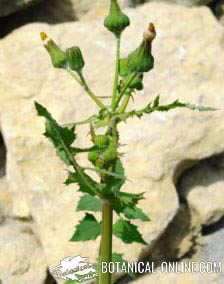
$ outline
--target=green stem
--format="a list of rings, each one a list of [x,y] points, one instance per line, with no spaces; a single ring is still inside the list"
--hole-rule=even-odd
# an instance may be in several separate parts
[[[100,108],[106,108],[106,107],[101,101],[101,100],[96,97],[90,89],[87,84],[83,76],[82,72],[79,72],[78,74],[80,78],[82,84],[84,88],[87,93],[95,102]]]
[[[71,76],[81,85],[82,85],[82,83],[78,77],[71,69],[68,68],[66,69]]]
[[[90,89],[87,84],[83,76],[82,72],[78,72],[79,77],[79,79],[77,75],[68,68],[67,69],[67,70],[72,77],[84,88],[87,93],[95,102],[100,108],[106,108],[106,106],[102,103],[100,99],[99,100]]]
[[[100,253],[99,260],[100,258],[99,279],[99,284],[111,284],[111,275],[108,271],[104,273],[102,272],[103,264],[101,263],[108,263],[112,261],[112,235],[113,215],[113,209],[111,204],[107,201],[103,200],[102,203],[102,223],[101,242]]]
[[[138,74],[137,72],[133,73],[132,73],[128,80],[126,84],[121,91],[121,92],[117,100],[116,101],[115,110],[119,104],[121,99],[122,99],[122,97],[125,93],[128,88],[132,82]]]
[[[119,68],[120,52],[120,37],[117,37],[117,41],[116,56],[116,61],[115,74],[114,83],[112,99],[111,104],[112,110],[115,110],[116,104],[117,90],[118,86],[119,72]]]
[[[130,92],[126,94],[122,103],[118,111],[118,112],[123,113],[128,105],[131,95],[131,92]]]

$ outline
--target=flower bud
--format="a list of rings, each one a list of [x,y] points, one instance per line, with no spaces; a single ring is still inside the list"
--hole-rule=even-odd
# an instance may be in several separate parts
[[[66,54],[68,63],[71,70],[79,72],[80,71],[81,71],[85,64],[80,48],[76,46],[69,48],[66,50]]]
[[[106,163],[111,162],[116,159],[118,155],[116,147],[112,146],[108,147],[103,153],[103,158]]]
[[[88,155],[88,160],[92,162],[94,164],[98,158],[99,156],[99,151],[97,150],[93,150],[89,152]]]
[[[138,74],[130,84],[129,87],[130,88],[140,90],[144,89],[143,88],[143,81],[142,83],[143,79],[143,74]]]
[[[44,45],[50,56],[52,63],[52,65],[56,68],[65,68],[66,64],[66,56],[65,52],[60,49],[52,39],[49,39],[46,33],[42,32],[41,31],[40,36],[43,42],[44,40]]]
[[[122,78],[123,76],[125,80],[128,80],[132,72],[131,71],[129,68],[128,63],[128,59],[126,58],[124,58],[119,60],[119,73]],[[129,86],[129,88],[133,89],[142,90],[143,88],[143,74],[138,74],[132,81]]]
[[[139,47],[131,53],[128,57],[128,65],[131,71],[134,72],[141,72],[139,73],[147,72],[153,68],[154,64],[154,59],[151,53],[151,44],[156,35],[156,32],[153,24],[151,23],[150,23],[147,31],[144,32],[143,36],[143,40]]]
[[[128,16],[123,13],[120,8],[117,2],[117,0],[111,0],[111,4],[109,13],[107,17],[105,18],[104,22],[104,26],[110,31],[115,34],[116,37],[120,37],[120,35],[122,32],[130,23]]]
[[[109,143],[109,138],[105,135],[98,135],[94,138],[94,142],[96,146],[97,145],[99,148],[103,148],[106,147]]]

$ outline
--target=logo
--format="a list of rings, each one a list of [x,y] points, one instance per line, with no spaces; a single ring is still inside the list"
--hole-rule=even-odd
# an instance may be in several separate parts
[[[88,263],[88,258],[83,257],[79,256],[74,256],[76,257],[68,257],[60,261],[60,264],[56,266],[51,266],[49,269],[52,275],[56,278],[62,279],[65,280],[75,280],[79,282],[81,282],[92,279],[95,279],[98,275],[96,271],[96,264],[92,264]]]

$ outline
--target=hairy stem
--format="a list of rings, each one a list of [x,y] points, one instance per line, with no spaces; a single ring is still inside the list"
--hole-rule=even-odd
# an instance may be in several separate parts
[[[88,86],[83,76],[82,72],[80,72],[78,73],[81,80],[83,86],[88,95],[91,97],[100,108],[106,108],[106,107],[97,96],[95,96]]]
[[[131,92],[130,92],[126,94],[122,103],[118,111],[118,112],[122,112],[121,113],[125,111],[127,106],[128,106],[129,101],[131,96]]]
[[[66,69],[71,76],[81,85],[82,85],[82,83],[76,74],[70,69],[69,68],[68,66]]]
[[[79,77],[79,79],[77,75],[68,68],[67,69],[67,70],[72,77],[84,88],[87,93],[94,101],[100,108],[106,108],[106,107],[97,96],[95,96],[93,92],[92,92],[88,86],[88,85],[85,80],[83,75],[82,72],[78,72]]]
[[[115,75],[114,81],[113,94],[111,104],[112,110],[115,110],[116,104],[117,92],[118,84],[119,72],[119,68],[120,52],[120,37],[118,37],[117,40],[116,56],[116,60]]]
[[[102,223],[101,240],[100,253],[99,260],[100,258],[99,279],[99,284],[111,284],[111,275],[108,270],[105,274],[102,270],[103,266],[104,263],[108,263],[112,261],[112,235],[113,215],[113,209],[110,203],[106,201],[103,201],[102,206]]]
[[[135,73],[131,74],[131,75],[128,80],[126,84],[121,91],[121,94],[120,92],[119,96],[116,101],[115,109],[116,109],[120,102],[120,101],[128,88],[132,82],[138,74],[136,71]]]

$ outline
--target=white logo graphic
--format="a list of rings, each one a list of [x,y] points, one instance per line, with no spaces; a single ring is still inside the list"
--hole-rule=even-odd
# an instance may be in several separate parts
[[[88,258],[83,257],[79,256],[74,256],[76,257],[68,257],[60,261],[60,264],[56,266],[53,266],[49,268],[51,273],[57,278],[63,279],[66,280],[75,280],[79,282],[85,281],[91,279],[93,279],[97,277],[96,269],[96,265],[88,263]]]

